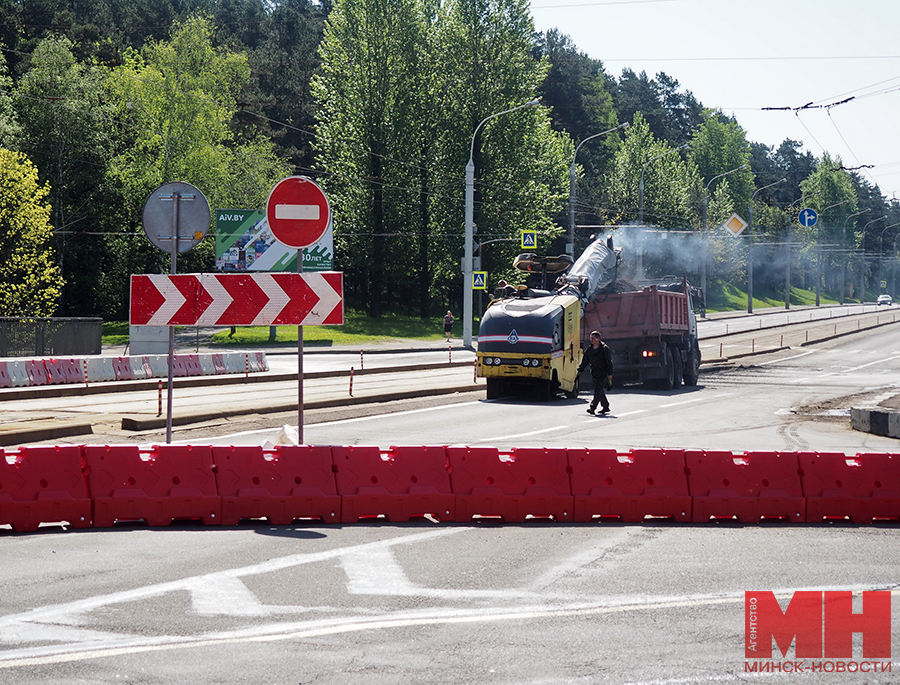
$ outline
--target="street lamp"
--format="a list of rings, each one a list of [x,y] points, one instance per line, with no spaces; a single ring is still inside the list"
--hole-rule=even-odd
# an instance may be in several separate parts
[[[844,303],[844,295],[846,288],[846,259],[847,255],[846,244],[846,230],[849,219],[853,218],[869,211],[872,208],[867,208],[848,216],[845,220],[842,229],[842,241],[841,245],[842,255],[841,284],[841,291],[839,301],[842,306]]]
[[[816,307],[820,306],[820,286],[822,277],[821,268],[822,253],[821,230],[824,218],[825,212],[833,208],[851,201],[856,198],[849,198],[845,200],[828,206],[819,212],[821,216],[817,224],[817,269],[816,292]]]
[[[643,224],[644,187],[644,171],[649,164],[661,158],[688,148],[690,144],[683,144],[677,148],[669,150],[646,161],[642,167],[639,185],[639,201],[638,220],[639,224]]]
[[[473,281],[473,248],[474,226],[474,173],[475,169],[473,160],[475,139],[481,126],[491,119],[526,107],[538,105],[540,99],[536,98],[524,104],[485,117],[476,127],[473,133],[470,148],[470,155],[465,170],[465,222],[463,272],[464,281],[463,288],[463,342],[465,347],[472,347]]]
[[[888,215],[884,215],[868,222],[864,226],[861,234],[860,255],[860,304],[864,303],[865,293],[865,234],[868,227],[871,224],[888,218]]]
[[[618,126],[590,136],[581,141],[576,147],[573,157],[569,172],[570,182],[569,211],[569,229],[568,242],[566,248],[566,253],[574,258],[575,244],[575,208],[576,186],[576,167],[575,162],[578,152],[583,144],[591,140],[620,129],[625,129],[630,125],[627,121]]]
[[[704,315],[706,310],[707,300],[706,283],[707,277],[707,224],[708,202],[708,189],[712,182],[730,174],[747,168],[746,164],[713,177],[705,186],[702,201],[702,221],[701,234],[703,245],[701,267],[701,290]]]
[[[753,202],[755,197],[760,191],[781,183],[786,182],[786,177],[759,188],[751,195],[749,206],[748,237],[749,238],[748,257],[748,303],[747,308],[748,314],[753,314],[753,218]]]

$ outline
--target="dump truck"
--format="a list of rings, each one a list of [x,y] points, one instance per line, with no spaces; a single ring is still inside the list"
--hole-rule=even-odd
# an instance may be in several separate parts
[[[478,338],[476,375],[486,378],[488,400],[527,390],[544,402],[562,391],[568,398],[576,397],[581,386],[577,369],[592,330],[599,330],[605,343],[611,348],[614,367],[613,381],[618,385],[634,381],[665,390],[697,383],[701,359],[693,301],[696,291],[684,278],[652,283],[633,284],[618,276],[621,255],[610,239],[593,241],[574,264],[563,257],[547,258],[529,254],[519,255],[513,264],[521,271],[541,274],[543,284],[548,274],[559,273],[553,290],[520,286],[512,292],[498,291],[482,317]]]

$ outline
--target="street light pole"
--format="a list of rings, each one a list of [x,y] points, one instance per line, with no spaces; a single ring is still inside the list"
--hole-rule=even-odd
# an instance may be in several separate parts
[[[856,198],[849,198],[845,200],[828,206],[819,212],[821,216],[817,222],[817,268],[816,291],[816,307],[820,306],[820,288],[822,277],[821,260],[822,262],[822,252],[821,231],[825,213],[828,210],[851,201]]]
[[[842,306],[844,304],[844,300],[846,288],[846,266],[847,258],[846,235],[847,223],[850,219],[870,211],[870,208],[867,208],[848,216],[845,220],[842,229],[842,234],[841,253],[842,257],[841,282],[841,290],[839,302]]]
[[[574,258],[575,248],[575,208],[576,186],[576,160],[578,152],[584,143],[612,132],[621,129],[625,129],[630,125],[627,121],[618,126],[590,136],[584,139],[576,146],[569,172],[570,184],[569,207],[569,227],[568,242],[566,248],[566,253]]]
[[[690,144],[683,144],[683,145],[656,156],[648,160],[643,164],[640,177],[639,186],[639,198],[638,223],[642,225],[643,221],[644,191],[644,171],[649,164],[664,157],[688,148]]]
[[[747,308],[748,314],[753,314],[753,212],[753,204],[755,196],[761,191],[768,188],[781,183],[786,182],[786,177],[759,188],[751,195],[749,206],[748,237],[749,238],[748,253],[748,303]]]
[[[870,221],[865,224],[861,234],[860,255],[860,287],[859,300],[861,305],[864,301],[865,295],[865,236],[868,226],[875,222],[883,220],[888,218],[888,214]]]
[[[475,138],[481,126],[491,119],[526,107],[538,105],[540,100],[536,98],[526,103],[485,117],[476,127],[471,140],[470,155],[465,170],[465,215],[463,271],[463,345],[469,349],[472,345],[473,289],[473,248],[474,226],[474,174],[475,168],[473,159]]]
[[[707,290],[706,286],[707,276],[707,225],[708,203],[708,190],[713,181],[740,170],[747,168],[745,164],[713,177],[705,186],[702,201],[702,220],[701,235],[703,247],[701,260],[701,293],[704,315],[707,307]]]

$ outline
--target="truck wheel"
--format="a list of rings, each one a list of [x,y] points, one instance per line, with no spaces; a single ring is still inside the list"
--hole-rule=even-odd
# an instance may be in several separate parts
[[[683,383],[683,377],[684,365],[681,350],[677,348],[670,348],[672,351],[674,367],[674,375],[673,390],[681,387]]]
[[[699,377],[700,354],[695,342],[694,348],[688,353],[687,362],[685,365],[684,376],[684,385],[690,387],[696,386]]]
[[[674,385],[674,374],[675,376],[674,362],[672,352],[672,348],[666,345],[664,355],[665,364],[664,373],[665,373],[664,377],[658,380],[658,387],[664,391],[668,391],[672,389]]]
[[[569,399],[574,399],[578,396],[580,388],[580,380],[576,377],[574,381],[573,388],[571,391],[564,391],[565,397]]]
[[[487,378],[487,386],[486,397],[488,400],[495,399],[499,399],[501,395],[501,382],[499,378]]]

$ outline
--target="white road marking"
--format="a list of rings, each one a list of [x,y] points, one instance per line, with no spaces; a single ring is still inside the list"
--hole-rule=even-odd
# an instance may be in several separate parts
[[[758,366],[760,366],[783,362],[792,360],[812,354],[820,350],[810,350],[805,352],[789,357],[782,358],[759,363]]]
[[[704,394],[699,397],[694,398],[677,402],[659,405],[659,408],[666,408],[678,406],[697,402],[706,401],[714,402],[724,398],[732,396],[735,393],[729,393],[722,395],[716,395],[712,397],[706,394]]]
[[[292,623],[276,623],[202,635],[198,637],[164,636],[141,638],[128,637],[111,640],[104,644],[87,643],[70,645],[28,648],[0,653],[0,669],[73,662],[132,654],[175,649],[305,639],[356,632],[420,626],[430,627],[442,625],[567,618],[642,611],[654,611],[741,603],[746,599],[742,592],[664,597],[623,597],[602,602],[578,603],[555,607],[539,605],[501,610],[491,608],[473,609],[431,608],[409,611],[393,612],[371,617],[330,618]],[[814,590],[837,589],[856,591],[885,588],[866,586],[853,586],[841,588],[797,588]],[[790,597],[793,591],[774,591],[777,597]]]
[[[525,433],[518,433],[510,435],[485,438],[479,439],[479,442],[508,440],[509,439],[526,437],[560,430],[567,429],[568,425],[563,425]]]
[[[642,409],[638,410],[624,413],[617,413],[615,414],[615,418],[619,418],[632,415],[646,412],[648,410]]]

